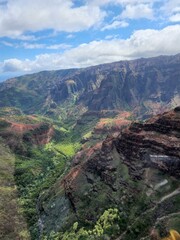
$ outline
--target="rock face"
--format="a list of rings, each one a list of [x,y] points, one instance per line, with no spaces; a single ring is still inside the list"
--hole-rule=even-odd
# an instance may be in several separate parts
[[[131,110],[135,109],[139,115],[147,111],[157,111],[162,110],[168,106],[176,105],[180,99],[179,93],[180,91],[180,54],[173,56],[163,56],[154,58],[133,60],[134,61],[123,61],[91,67],[83,69],[77,69],[54,71],[46,71],[35,74],[28,75],[12,79],[0,84],[0,106],[13,106],[20,107],[26,113],[32,113],[36,112],[45,113],[53,111],[63,102],[73,100],[75,105],[81,105],[92,111],[108,110],[116,109],[125,110],[129,109]]]
[[[27,143],[33,145],[42,145],[48,143],[52,138],[54,134],[54,130],[52,126],[51,125],[47,123],[29,124],[22,123],[9,121],[4,119],[5,118],[0,118],[0,136],[4,139],[6,143],[9,147],[15,151],[19,151],[19,150],[23,152],[24,147],[24,143]]]
[[[132,126],[124,131],[119,139],[115,143],[118,152],[123,154],[127,160],[131,163],[138,162],[140,158],[143,163],[142,167],[150,167],[152,166],[175,176],[180,177],[180,160],[179,162],[180,154],[180,112],[178,106],[174,111],[165,113],[161,116],[156,117],[151,119],[144,124],[138,123],[133,124]],[[141,171],[135,163],[135,167],[132,170],[133,175],[138,178],[141,178]]]
[[[128,128],[122,131],[118,137],[108,137],[102,144],[94,147],[85,153],[87,154],[78,153],[73,162],[73,166],[69,173],[60,182],[59,180],[46,196],[42,196],[41,209],[41,218],[43,221],[45,231],[61,229],[74,221],[78,221],[84,224],[92,224],[105,209],[115,206],[122,212],[126,226],[119,230],[119,239],[140,239],[148,235],[152,228],[159,229],[161,234],[166,232],[170,228],[178,228],[176,223],[180,220],[179,208],[180,186],[179,187],[180,169],[180,107],[153,118],[144,123],[134,123]],[[62,201],[64,207],[61,206]]]

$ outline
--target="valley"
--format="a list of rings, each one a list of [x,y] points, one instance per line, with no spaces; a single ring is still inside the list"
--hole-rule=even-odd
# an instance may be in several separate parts
[[[0,239],[45,240],[113,239],[132,240],[154,239],[152,235],[154,230],[162,238],[168,235],[169,231],[173,229],[180,232],[180,215],[179,211],[180,197],[180,140],[180,54],[173,56],[162,56],[154,58],[118,62],[81,69],[46,71],[10,79],[0,84],[0,138],[1,163],[0,167],[2,204],[0,218]],[[11,222],[11,227],[6,230],[7,222]],[[5,202],[9,202],[10,207],[6,207]]]

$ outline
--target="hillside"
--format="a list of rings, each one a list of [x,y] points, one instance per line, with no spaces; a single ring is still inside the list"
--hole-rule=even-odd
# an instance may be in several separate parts
[[[73,223],[78,222],[78,228],[77,233],[80,240],[84,235],[84,239],[121,239],[126,240],[135,239],[139,240],[150,235],[150,231],[154,228],[159,232],[161,236],[165,236],[171,228],[178,231],[180,226],[180,215],[179,211],[180,195],[179,181],[180,175],[180,143],[179,139],[180,129],[180,108],[177,108],[173,111],[167,112],[151,119],[144,123],[133,123],[130,127],[125,129],[118,137],[109,137],[93,149],[89,149],[89,152],[79,152],[74,159],[72,163],[72,167],[68,174],[62,179],[58,180],[47,192],[41,195],[39,206],[41,220],[44,232],[57,231],[70,228],[71,232],[67,232],[64,238],[59,232],[59,239],[68,239],[73,234]],[[100,216],[101,219],[105,210],[107,210],[106,214],[115,214],[113,220],[107,224],[108,226],[99,225],[99,227],[94,226]]]
[[[14,175],[15,167],[15,157],[9,149],[4,143],[1,138],[0,140],[0,239],[6,240],[15,239],[20,239],[29,240],[30,238],[25,217],[23,215],[23,209],[22,209],[19,201],[18,200],[18,196],[17,187],[15,183]]]
[[[171,233],[176,234],[180,229],[180,216],[179,212],[180,196],[179,182],[180,174],[180,106],[180,77],[180,54],[173,56],[166,56],[128,61],[123,61],[86,68],[54,71],[45,71],[10,79],[0,84],[0,156],[1,186],[0,195],[2,199],[1,212],[1,232],[0,239],[65,240],[94,239],[113,240],[117,239],[128,240],[156,240],[151,235],[157,235],[161,238],[167,236],[170,229],[174,229]]]
[[[49,115],[58,115],[63,113],[63,108],[68,106],[68,112],[76,106],[76,110],[79,111],[78,106],[81,106],[81,110],[95,111],[116,109],[121,110],[135,110],[137,115],[142,115],[154,112],[162,111],[168,107],[176,106],[180,99],[179,95],[180,89],[180,54],[173,56],[162,56],[153,58],[141,59],[130,61],[123,61],[91,67],[83,69],[76,69],[53,71],[46,71],[14,78],[0,84],[0,107],[9,106],[18,107],[26,113],[45,113]]]

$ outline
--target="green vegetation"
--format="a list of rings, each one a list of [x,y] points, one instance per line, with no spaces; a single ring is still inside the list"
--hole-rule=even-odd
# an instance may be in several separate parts
[[[3,159],[4,155],[2,154],[2,160],[0,159],[1,166],[2,168],[0,180],[9,182],[13,182],[13,186],[5,187],[1,186],[0,193],[4,198],[3,203],[9,200],[10,204],[15,198],[19,208],[13,207],[18,210],[24,215],[25,219],[23,219],[22,230],[19,226],[19,222],[17,222],[18,227],[13,223],[18,230],[18,234],[22,234],[22,240],[28,239],[26,221],[31,235],[31,239],[37,240],[39,235],[38,224],[38,200],[41,196],[41,194],[46,192],[69,168],[71,159],[80,147],[79,143],[71,140],[72,135],[71,128],[66,129],[62,121],[56,121],[51,118],[39,115],[28,115],[22,114],[22,112],[15,108],[9,107],[0,109],[0,118],[1,116],[0,125],[1,135],[6,143],[11,147],[15,154],[12,159],[14,161],[8,163],[7,172],[3,171],[3,169],[6,165],[7,158]],[[54,135],[52,141],[45,145],[35,145],[36,139],[46,133],[53,124],[54,128]],[[36,124],[35,128],[31,130],[27,130],[23,132],[18,133],[7,128],[12,125],[6,121],[7,117],[12,123],[17,123],[23,126],[22,124]],[[4,218],[8,219],[1,222],[8,227],[8,220],[9,216],[5,218],[5,213],[1,211],[0,220]],[[18,215],[15,211],[11,213],[18,219]],[[15,181],[16,183],[19,195],[19,200],[17,196]],[[0,227],[1,233],[6,235]],[[15,230],[9,230],[10,234]],[[11,239],[15,239],[16,237],[10,237]]]
[[[38,235],[38,231],[37,224],[38,220],[37,205],[37,201],[41,194],[43,192],[50,188],[63,173],[67,166],[69,166],[69,162],[71,158],[77,150],[78,144],[57,144],[52,142],[43,147],[29,148],[26,156],[22,156],[18,155],[16,158],[16,164],[15,177],[19,192],[20,192],[20,202],[24,210],[25,215],[28,223],[31,234],[31,239],[37,239]]]
[[[0,119],[0,129],[1,131],[5,129],[11,125],[6,121],[2,119]]]
[[[109,188],[102,183],[101,179],[97,180],[93,187],[96,191],[92,190],[89,185],[85,185],[83,190],[79,189],[80,205],[80,209],[77,220],[70,227],[68,225],[59,232],[58,231],[44,232],[43,240],[88,240],[90,239],[95,240],[112,239],[117,237],[125,232],[124,240],[139,240],[139,236],[144,236],[148,234],[149,227],[153,224],[153,217],[152,213],[141,216],[141,214],[151,207],[151,203],[144,193],[136,196],[130,194],[130,189],[142,189],[141,183],[134,182],[129,177],[128,169],[126,165],[119,163],[118,175],[126,181],[127,187],[122,186],[119,192],[112,192],[112,199],[116,199],[119,204],[109,201],[108,197]],[[44,146],[34,146],[27,143],[23,146],[26,148],[26,152],[17,152],[15,160],[15,179],[20,196],[17,202],[20,206],[20,211],[25,216],[32,240],[37,240],[40,234],[38,224],[41,208],[39,201],[43,199],[45,205],[49,203],[46,198],[52,197],[52,186],[56,186],[57,180],[62,178],[68,170],[70,166],[71,159],[80,148],[81,144],[77,141],[80,137],[75,135],[79,132],[80,135],[87,138],[92,136],[90,131],[92,122],[88,121],[88,126],[79,127],[78,125],[68,130],[61,122],[55,125],[55,135],[53,140]],[[89,212],[93,215],[100,216],[97,221],[93,220],[88,222],[83,222],[85,216],[85,212]],[[21,226],[24,228],[18,231],[23,240],[29,238],[26,224]],[[7,200],[7,195],[13,197],[10,193],[13,190],[6,188],[6,194],[3,187],[1,191]],[[117,196],[121,196],[123,194],[128,200],[123,204],[118,200]],[[48,124],[43,124],[41,128],[36,130],[37,136],[43,129],[47,130]],[[98,209],[95,213],[94,205]],[[10,177],[6,175],[5,178],[7,179]],[[33,138],[32,134],[28,137]],[[177,187],[175,183],[174,190]],[[4,215],[0,214],[3,219]],[[96,117],[93,121],[97,121]],[[116,159],[115,154],[113,159]],[[107,207],[109,208],[102,212]],[[82,178],[82,185],[84,184]],[[57,197],[59,193],[56,192]],[[73,216],[72,220],[75,220]],[[173,185],[174,183],[169,182]]]
[[[81,138],[80,132],[84,133],[84,129],[90,129],[93,123],[83,128],[78,128],[78,125],[74,128],[75,119],[66,119],[64,123],[62,119],[56,120],[44,116],[36,115],[28,116],[23,114],[17,109],[11,107],[2,109],[0,113],[2,118],[6,118],[8,115],[8,119],[13,122],[22,124],[33,124],[45,122],[32,130],[25,131],[22,136],[17,133],[5,130],[11,125],[6,121],[2,119],[0,122],[1,133],[4,139],[10,146],[16,154],[14,158],[14,175],[19,195],[18,203],[20,203],[21,211],[25,217],[32,240],[36,240],[39,236],[38,223],[39,216],[38,207],[38,199],[56,183],[57,179],[62,177],[68,170],[70,166],[70,162],[75,153],[80,149],[81,145],[79,142]],[[53,125],[55,130],[53,140],[44,146],[35,146],[33,143],[35,138],[49,129],[49,125]],[[26,230],[19,231],[23,236],[23,240],[25,240]],[[2,188],[0,192],[3,192]],[[7,175],[6,177],[8,181]]]
[[[4,108],[0,108],[0,116],[9,116],[7,117],[11,116],[18,117],[16,116],[21,116],[22,115],[22,111],[20,109],[13,107],[2,107]]]
[[[79,120],[78,120],[77,124],[73,127],[72,132],[72,140],[75,141],[79,141],[85,137],[86,135],[86,134],[90,136],[90,133],[96,124],[99,120],[99,118],[96,114],[88,115],[84,114],[84,116],[83,114]]]
[[[2,139],[0,139],[0,239],[6,240],[15,239],[21,239],[26,240],[30,239],[30,236],[27,228],[26,221],[23,215],[23,210],[19,204],[18,195],[15,183],[14,176],[14,171],[15,157],[11,152],[7,146],[3,143]]]
[[[59,154],[67,157],[71,157],[75,155],[75,153],[79,150],[80,146],[80,144],[78,143],[73,143],[69,142],[65,143],[66,142],[60,143],[51,142],[47,144],[46,143],[45,149],[49,151],[56,152],[59,156]]]
[[[163,205],[159,204],[155,212],[151,211],[155,206],[155,203],[168,194],[177,189],[179,183],[169,176],[159,175],[159,170],[150,170],[146,176],[147,184],[140,180],[134,180],[130,175],[128,166],[122,161],[115,149],[111,152],[113,160],[110,162],[109,170],[103,170],[104,166],[110,159],[108,154],[102,159],[102,163],[89,166],[89,170],[83,169],[82,173],[74,171],[71,178],[66,181],[66,188],[64,188],[65,178],[71,167],[71,161],[76,152],[81,149],[81,139],[88,140],[83,147],[87,147],[89,156],[97,154],[92,149],[88,148],[101,140],[106,136],[107,132],[98,135],[93,131],[93,127],[99,122],[100,117],[96,112],[81,115],[74,106],[77,95],[71,95],[71,101],[67,102],[56,108],[52,117],[37,115],[25,115],[17,109],[11,108],[5,108],[0,111],[0,125],[1,135],[14,152],[14,156],[6,146],[0,144],[0,151],[2,158],[0,157],[1,168],[0,181],[0,192],[2,200],[2,204],[0,204],[0,221],[3,220],[3,225],[0,229],[2,233],[2,238],[6,240],[19,238],[25,240],[30,238],[29,231],[32,240],[36,240],[41,236],[46,240],[92,240],[105,240],[115,239],[123,234],[123,240],[137,240],[141,237],[148,236],[150,227],[155,223],[157,218],[156,214],[160,212],[171,214],[171,211],[179,211],[177,207],[180,200],[178,196],[173,196],[173,207],[167,200],[166,204],[172,207],[164,210]],[[8,115],[9,120],[16,123],[31,124],[35,124],[39,126],[18,135],[16,132],[6,131],[10,124],[4,120]],[[169,183],[159,189],[149,198],[146,193],[149,182],[148,177],[152,178],[155,186],[165,178]],[[43,136],[52,125],[54,129],[54,136],[47,145],[39,144],[35,141],[36,137]],[[166,225],[163,221],[163,226],[178,228],[179,224],[179,219],[177,215],[170,219],[166,219]],[[113,123],[113,118],[109,116],[100,124],[105,124],[110,127]],[[165,236],[167,231],[162,228],[162,223],[157,222],[157,227],[161,235]],[[15,216],[16,220],[12,218],[13,226],[6,229],[11,215]],[[38,226],[41,219],[44,225],[44,230]],[[86,153],[80,161],[86,161]],[[74,201],[77,209],[73,208]],[[101,157],[96,159],[101,162]],[[68,107],[68,111],[66,111],[66,103]],[[71,185],[74,177],[75,182]],[[10,204],[5,204],[7,200]]]
[[[83,139],[89,139],[92,135],[92,131],[87,132],[85,135],[84,133]]]
[[[92,229],[86,229],[83,227],[79,227],[79,226],[78,222],[75,222],[69,231],[64,232],[66,233],[60,233],[62,232],[57,233],[51,232],[49,237],[44,237],[43,240],[70,240],[68,239],[75,240],[86,240],[90,239],[94,240],[109,239],[116,236],[120,230],[121,226],[123,228],[124,226],[122,214],[120,214],[117,208],[111,208],[104,211],[104,212],[97,221]]]

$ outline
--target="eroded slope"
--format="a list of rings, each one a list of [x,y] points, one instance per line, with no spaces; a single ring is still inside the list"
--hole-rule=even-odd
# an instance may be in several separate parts
[[[180,107],[176,109],[153,118],[145,123],[134,123],[128,128],[122,131],[118,137],[109,137],[100,145],[90,149],[87,155],[77,154],[75,158],[74,165],[70,171],[63,179],[58,181],[48,192],[41,196],[40,213],[44,230],[47,234],[51,231],[62,231],[69,228],[74,222],[78,221],[80,226],[85,226],[90,230],[105,209],[112,208],[117,208],[122,217],[118,227],[111,237],[113,239],[140,239],[150,235],[150,231],[154,228],[158,230],[161,236],[166,235],[171,227],[179,231],[180,223],[179,207],[180,199],[180,187],[179,183],[180,171],[180,143],[179,139],[180,127]],[[101,239],[106,236],[108,239],[108,233],[102,233],[94,239]],[[95,233],[91,232],[92,239]]]

